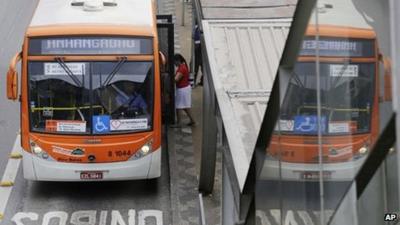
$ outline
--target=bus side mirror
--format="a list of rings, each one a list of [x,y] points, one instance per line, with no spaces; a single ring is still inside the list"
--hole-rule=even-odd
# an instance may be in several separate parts
[[[392,101],[392,78],[391,63],[391,59],[380,54],[379,57],[379,61],[383,64],[384,72],[384,80],[383,78],[384,83],[383,88],[384,86],[384,95],[382,99],[384,101]]]
[[[159,52],[159,59],[160,63],[164,68],[166,64],[166,58],[164,54],[160,51]]]
[[[10,63],[9,68],[7,74],[7,98],[14,101],[18,99],[18,74],[16,68],[17,63],[21,60],[22,54],[23,53],[19,52],[13,57]]]

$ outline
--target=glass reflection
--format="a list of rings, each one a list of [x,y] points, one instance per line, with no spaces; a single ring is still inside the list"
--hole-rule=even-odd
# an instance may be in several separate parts
[[[368,17],[355,6],[353,1],[347,0],[329,1],[319,1],[310,21],[299,53],[298,60],[290,74],[280,73],[281,104],[280,113],[271,142],[267,150],[263,169],[256,188],[257,224],[327,224],[338,207],[345,195],[349,195],[350,186],[355,176],[367,157],[379,135],[381,127],[385,125],[382,119],[389,113],[381,108],[383,104],[380,100],[380,94],[384,91],[379,84],[383,77],[381,60],[386,57],[381,52],[375,29],[369,24]],[[349,206],[346,212],[348,217],[357,217],[357,209],[355,199]],[[369,2],[371,8],[376,7],[376,3]]]

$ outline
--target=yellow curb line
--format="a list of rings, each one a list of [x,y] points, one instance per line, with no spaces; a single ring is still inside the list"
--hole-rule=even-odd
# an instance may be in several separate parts
[[[10,158],[14,159],[18,159],[22,158],[22,154],[21,154],[17,152],[14,152],[10,154]]]
[[[13,186],[14,183],[11,181],[4,181],[0,183],[0,187],[8,187]]]
[[[2,215],[4,214],[0,213],[0,220],[2,220],[4,216]]]

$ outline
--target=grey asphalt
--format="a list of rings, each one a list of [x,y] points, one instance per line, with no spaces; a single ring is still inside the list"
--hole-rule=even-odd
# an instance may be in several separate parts
[[[66,225],[73,224],[72,217],[73,213],[80,211],[92,211],[96,212],[96,223],[92,224],[80,223],[75,223],[78,225],[99,225],[101,211],[107,211],[108,214],[105,225],[111,224],[112,212],[114,210],[118,211],[127,225],[129,210],[136,210],[136,224],[138,224],[138,215],[139,211],[147,211],[151,210],[162,211],[163,224],[171,224],[171,211],[169,173],[167,158],[167,152],[163,150],[162,169],[162,175],[159,179],[132,181],[108,182],[46,182],[28,181],[23,178],[21,168],[20,170],[10,199],[7,208],[2,225],[14,224],[11,219],[19,213],[35,213],[40,217],[34,221],[27,219],[22,220],[24,225],[59,225],[58,220],[54,219],[48,224],[44,223],[43,218],[46,213],[62,211],[67,213],[68,217]],[[154,218],[149,218],[146,225],[155,224],[159,225]]]
[[[28,25],[33,14],[33,12],[36,6],[37,0],[23,1],[25,0],[16,0],[14,1],[0,1],[0,171],[4,171],[8,158],[7,156],[10,152],[15,140],[19,127],[19,102],[9,101],[6,97],[6,75],[11,58],[18,52],[21,51],[21,48],[25,30]]]

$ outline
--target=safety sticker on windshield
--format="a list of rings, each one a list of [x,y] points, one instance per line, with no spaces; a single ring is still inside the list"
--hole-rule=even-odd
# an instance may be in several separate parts
[[[346,133],[350,132],[350,123],[348,122],[330,122],[329,125],[329,133]]]
[[[63,120],[46,120],[45,130],[51,132],[68,132],[77,133],[86,132],[86,121]]]
[[[358,77],[359,69],[358,65],[350,65],[336,64],[332,64],[334,65],[330,65],[330,76],[333,77]]]
[[[96,133],[108,133],[110,130],[110,116],[108,115],[101,115],[99,116],[93,116],[92,119],[93,132]]]
[[[130,130],[138,130],[147,129],[148,127],[148,119],[146,118],[143,118],[139,119],[127,119],[111,120],[110,124],[111,130],[111,131]]]
[[[279,120],[279,124],[276,125],[275,129],[277,132],[280,128],[280,131],[293,131],[294,129],[294,120]]]
[[[68,69],[75,75],[84,75],[85,73],[85,63],[65,63],[65,66],[68,68],[64,68],[58,63],[44,63],[44,74],[47,75],[68,75],[68,72],[67,74],[66,69]]]

